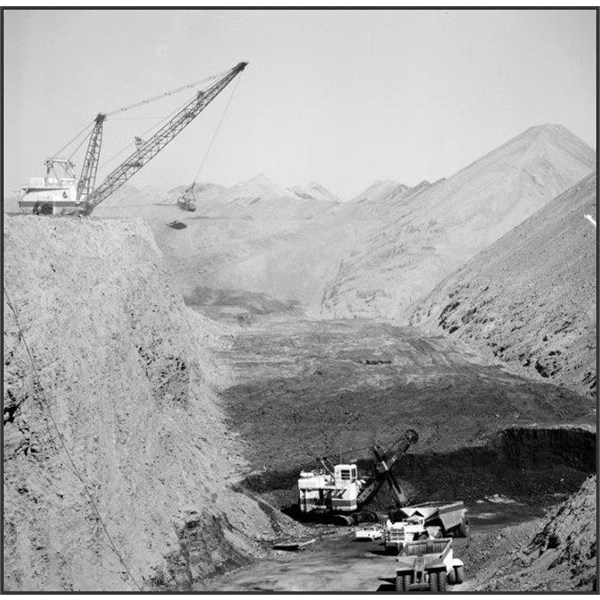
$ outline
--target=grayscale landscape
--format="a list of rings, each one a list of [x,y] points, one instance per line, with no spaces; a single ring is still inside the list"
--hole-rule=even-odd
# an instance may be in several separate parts
[[[469,118],[474,102],[499,119],[474,126],[478,142],[456,130],[381,139],[381,154],[371,155],[369,137],[321,168],[321,147],[361,126],[341,107],[318,120],[337,92],[310,95],[323,84],[315,56],[291,88],[279,83],[280,61],[295,61],[302,36],[292,27],[295,11],[164,11],[171,33],[191,43],[186,18],[234,45],[235,33],[250,26],[281,27],[274,40],[291,40],[277,49],[258,35],[220,59],[216,48],[196,77],[216,74],[167,125],[173,138],[188,118],[210,119],[215,129],[185,131],[147,168],[161,134],[148,133],[102,173],[110,132],[131,125],[108,114],[105,125],[90,122],[75,160],[77,181],[13,185],[33,160],[24,149],[14,158],[4,191],[4,565],[3,592],[411,592],[399,570],[411,542],[393,554],[380,538],[362,542],[354,538],[372,521],[383,527],[400,508],[394,480],[411,507],[464,502],[470,530],[442,525],[415,538],[424,544],[445,539],[464,566],[464,581],[457,570],[423,572],[420,590],[446,592],[590,592],[597,590],[597,229],[597,154],[590,144],[596,127],[593,105],[583,124],[561,120],[575,111],[575,94],[564,88],[564,105],[543,111],[500,67],[497,75],[515,94],[513,111],[498,112],[495,98],[472,82],[475,99],[447,108]],[[483,17],[494,57],[506,43],[564,45],[565,70],[581,55],[594,62],[596,11],[450,11],[465,33]],[[380,485],[357,514],[302,514],[298,479],[318,468],[317,457],[357,466],[363,485]],[[354,89],[350,73],[328,83],[353,90],[346,103],[382,102],[370,118],[380,134],[401,117],[405,80],[392,74],[367,89]],[[17,44],[15,33],[56,19],[57,11],[5,11],[7,75],[16,81],[45,46],[31,32],[29,51]],[[175,42],[164,43],[154,86],[120,91],[108,68],[100,77],[113,84],[111,106],[126,105],[185,83],[187,70],[168,78],[173,65],[185,61]],[[364,12],[371,26],[390,43],[411,18],[424,32],[448,10]],[[355,56],[341,24],[361,33],[360,11],[298,14],[336,33],[333,39]],[[22,85],[6,92],[15,122],[5,133],[5,149],[27,147],[27,110],[17,109]],[[135,18],[153,28],[162,24],[160,16],[145,10],[97,16],[105,26]],[[533,42],[494,26],[510,22],[539,33]],[[91,117],[96,103],[84,94],[68,106]],[[563,71],[531,56],[531,69],[556,68],[556,77],[544,93],[551,94]],[[259,88],[252,74],[271,68],[274,75],[268,90]],[[49,124],[33,147],[58,146]],[[324,68],[336,73],[342,66],[317,45]],[[114,52],[130,52],[124,30],[115,35]],[[85,28],[85,11],[66,11],[71,24]],[[418,440],[397,451],[408,429],[418,433]],[[174,164],[188,160],[186,172],[205,171],[190,180]],[[228,89],[203,112],[218,84]],[[443,38],[437,56],[459,45]],[[207,142],[206,153],[193,149],[198,137]],[[423,92],[422,101],[434,113],[436,103]],[[253,121],[266,127],[265,139],[257,136]],[[55,189],[78,195],[74,205]],[[253,98],[271,94],[265,109]],[[375,43],[372,60],[388,51]],[[26,177],[43,174],[41,160]],[[272,108],[289,101],[289,114]],[[293,110],[298,100],[311,118]],[[594,74],[581,66],[582,81]],[[327,498],[345,497],[338,487]],[[313,118],[323,138],[314,138]]]

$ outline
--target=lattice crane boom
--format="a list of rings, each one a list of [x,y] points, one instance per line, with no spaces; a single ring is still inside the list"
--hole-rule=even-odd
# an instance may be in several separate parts
[[[80,180],[77,189],[77,196],[83,205],[83,214],[89,215],[93,209],[130,179],[133,175],[153,158],[205,109],[228,84],[247,66],[248,62],[240,62],[207,90],[203,92],[198,92],[196,96],[163,126],[149,139],[138,144],[135,151],[113,170],[97,188],[93,189],[99,160],[102,137],[102,126],[106,116],[100,113],[96,118],[96,122],[88,146]]]
[[[103,124],[106,118],[106,114],[100,113],[95,118],[94,127],[91,134],[77,187],[76,197],[78,201],[86,201],[94,189],[99,160],[102,142]]]

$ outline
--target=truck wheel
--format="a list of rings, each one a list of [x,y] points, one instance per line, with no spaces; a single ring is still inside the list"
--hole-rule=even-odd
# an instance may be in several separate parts
[[[438,591],[443,592],[447,591],[447,573],[446,571],[442,571],[438,573]]]
[[[450,585],[454,585],[456,582],[456,572],[454,568],[447,573],[447,580]]]
[[[458,528],[458,535],[461,537],[468,537],[470,528],[469,527],[469,522],[468,518],[464,518]]]
[[[400,574],[399,573],[396,577],[396,584],[395,586],[396,592],[402,592],[407,590],[406,583],[406,579],[404,575]]]
[[[438,573],[436,572],[430,572],[429,575],[430,589],[433,593],[438,591]]]
[[[464,582],[464,566],[456,566],[454,569],[456,581],[456,583],[461,584]]]

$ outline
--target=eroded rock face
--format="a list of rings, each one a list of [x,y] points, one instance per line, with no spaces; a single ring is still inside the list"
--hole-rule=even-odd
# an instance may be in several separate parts
[[[29,217],[4,218],[5,262],[4,329],[5,340],[4,423],[5,589],[14,591],[155,589],[157,585],[188,590],[196,581],[219,568],[262,553],[257,540],[273,535],[271,520],[252,501],[231,489],[242,460],[228,437],[212,386],[222,377],[212,364],[207,344],[223,332],[186,308],[165,270],[149,229],[140,222],[78,220]],[[203,535],[188,535],[208,522]],[[186,554],[190,560],[171,560]]]
[[[491,559],[476,572],[474,578],[468,582],[468,591],[493,592],[587,592],[596,591],[597,545],[596,521],[597,509],[596,475],[585,480],[578,491],[548,513],[534,528],[529,524],[503,529],[501,534],[491,539],[484,539],[483,544],[476,541],[469,553],[489,551]]]
[[[432,332],[443,332],[477,347],[529,375],[568,387],[591,398],[596,397],[596,229],[583,216],[588,213],[595,216],[596,178],[595,172],[579,182],[439,284],[425,299],[408,310],[409,322]]]
[[[529,569],[539,575],[545,571],[551,573],[550,579],[556,581],[554,589],[569,589],[590,590],[594,586],[597,562],[596,516],[597,512],[596,477],[592,477],[586,480],[578,492],[550,513],[542,531],[536,535],[525,551],[534,558]],[[542,583],[531,589],[552,589],[549,585]],[[565,583],[561,586],[561,580]]]

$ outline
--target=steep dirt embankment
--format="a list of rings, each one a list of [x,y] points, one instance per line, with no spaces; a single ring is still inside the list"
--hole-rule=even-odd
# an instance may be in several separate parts
[[[263,551],[255,540],[272,536],[273,524],[254,502],[230,489],[242,461],[225,427],[210,382],[218,384],[219,376],[210,359],[206,344],[218,334],[214,326],[187,309],[161,265],[161,258],[148,228],[140,222],[77,220],[28,217],[7,217],[4,225],[5,261],[4,330],[5,340],[4,479],[4,583],[6,590],[96,590],[185,589],[215,570],[239,564]]]
[[[596,477],[591,477],[584,482],[579,491],[550,512],[547,517],[538,521],[504,529],[496,536],[473,536],[462,558],[472,574],[467,580],[464,591],[490,591],[513,592],[517,591],[590,592],[596,584],[597,546],[596,518],[597,512]]]
[[[575,135],[559,125],[543,125],[531,128],[445,180],[394,195],[396,202],[387,204],[380,228],[370,232],[363,244],[341,261],[337,275],[326,285],[322,302],[323,315],[336,317],[357,316],[390,318],[398,316],[408,305],[431,291],[434,286],[469,259],[505,234],[593,170],[596,159],[594,151]],[[373,203],[373,209],[378,210],[382,203]]]
[[[442,282],[425,300],[409,311],[409,322],[436,333],[442,332],[483,349],[511,366],[535,376],[566,386],[592,398],[596,393],[596,229],[583,217],[587,213],[596,215],[596,175],[592,174],[575,185]]]

